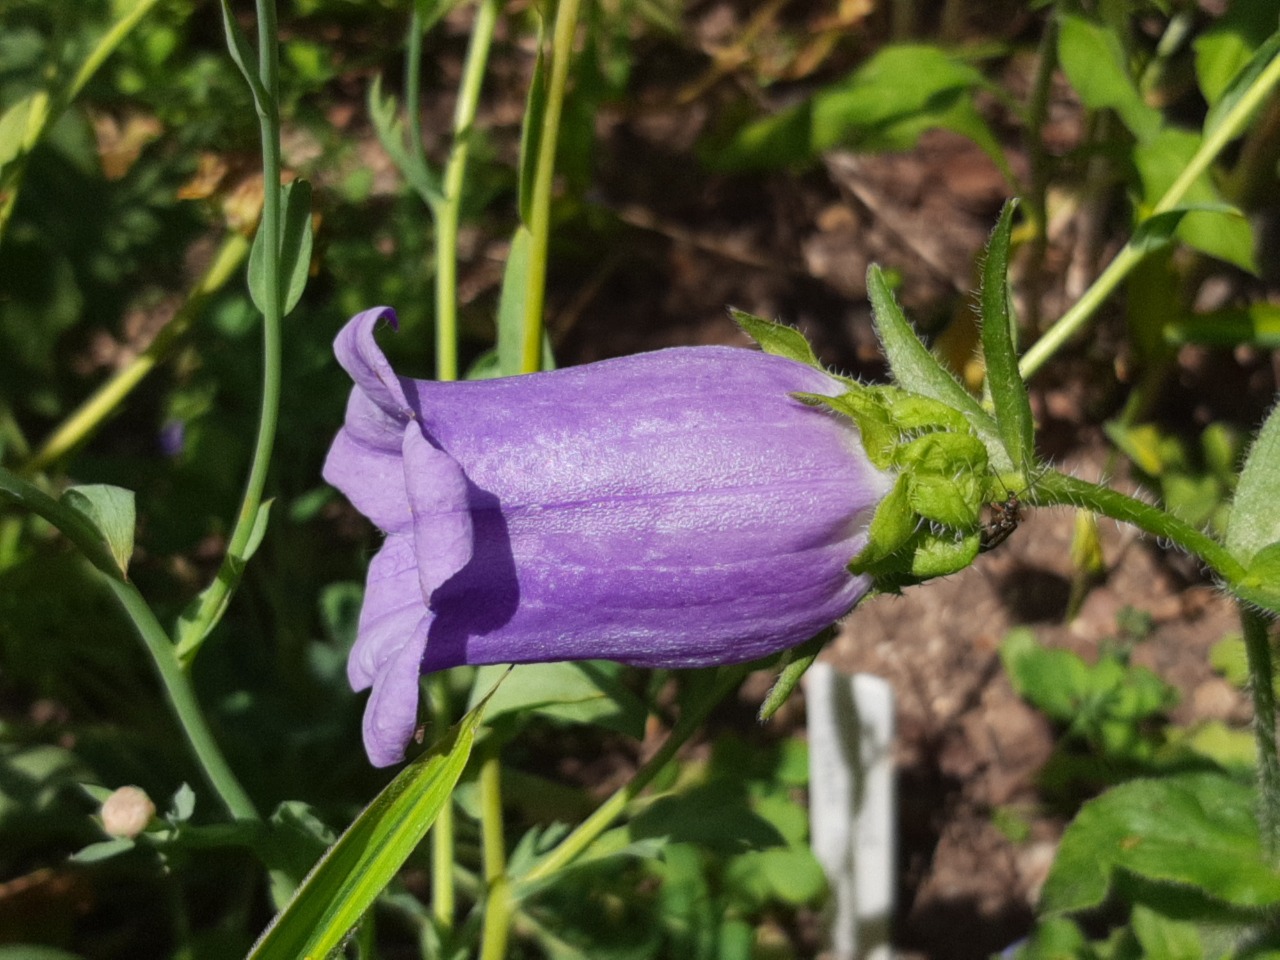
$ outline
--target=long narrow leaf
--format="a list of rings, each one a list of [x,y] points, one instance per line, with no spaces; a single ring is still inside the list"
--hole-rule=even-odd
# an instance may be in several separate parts
[[[251,951],[250,960],[322,960],[338,947],[417,846],[447,802],[470,754],[484,705],[484,701],[466,715],[449,735],[412,763],[386,787],[327,852]]]
[[[1006,203],[988,244],[984,263],[981,296],[982,335],[987,381],[991,394],[997,425],[1006,450],[1016,468],[1024,468],[1034,461],[1034,435],[1032,414],[1026,387],[1019,372],[1014,336],[1014,323],[1008,299],[1007,276],[1012,218],[1017,201]]]

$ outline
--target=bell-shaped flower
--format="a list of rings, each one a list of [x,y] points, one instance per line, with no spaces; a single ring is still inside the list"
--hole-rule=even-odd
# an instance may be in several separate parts
[[[471,382],[431,382],[398,377],[374,340],[375,325],[396,320],[390,308],[374,308],[355,316],[336,338],[336,356],[355,382],[344,423],[329,452],[323,476],[387,535],[369,567],[367,589],[347,672],[355,690],[373,687],[364,720],[364,741],[373,764],[386,765],[400,760],[417,724],[420,674],[460,665],[604,658],[640,666],[678,668],[744,662],[802,642],[847,613],[872,585],[869,577],[852,575],[848,565],[867,543],[868,523],[895,479],[870,464],[853,421],[792,394],[838,395],[848,386],[803,362],[730,346],[675,348],[526,376]]]

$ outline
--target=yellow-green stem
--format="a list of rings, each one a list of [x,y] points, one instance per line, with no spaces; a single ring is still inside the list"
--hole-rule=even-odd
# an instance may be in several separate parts
[[[442,182],[442,197],[434,209],[436,232],[436,328],[437,380],[456,380],[458,375],[457,256],[457,241],[463,188],[481,88],[497,18],[498,0],[480,0],[472,30],[462,80],[455,109],[452,143]]]
[[[482,851],[486,890],[481,955],[482,960],[501,960],[506,954],[512,904],[509,884],[506,875],[506,857],[501,794],[501,771],[499,755],[495,744],[481,765],[478,781],[480,804]]]
[[[1180,175],[1159,200],[1152,211],[1151,216],[1171,211],[1181,203],[1190,189],[1227,145],[1244,131],[1253,115],[1280,81],[1280,56],[1276,56],[1262,72],[1254,83],[1210,134],[1203,139],[1198,149]],[[1097,309],[1145,255],[1148,250],[1137,247],[1131,239],[1080,299],[1026,352],[1020,363],[1020,372],[1024,379],[1033,375],[1072,336],[1085,324]]]
[[[553,39],[553,59],[544,112],[531,200],[530,245],[529,269],[524,302],[521,372],[534,372],[541,368],[546,280],[548,260],[551,203],[559,129],[570,66],[573,58],[573,43],[581,0],[561,0],[557,7]]]
[[[454,872],[454,815],[452,799],[442,806],[431,829],[432,869],[432,912],[438,927],[444,932],[452,929],[456,907]],[[448,730],[452,722],[448,682],[445,674],[435,673],[428,680],[433,729],[438,732]]]

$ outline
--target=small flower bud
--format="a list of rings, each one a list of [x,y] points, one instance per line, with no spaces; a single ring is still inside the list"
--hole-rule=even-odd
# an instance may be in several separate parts
[[[126,786],[116,789],[103,804],[100,812],[105,832],[112,837],[133,838],[142,833],[156,813],[156,807],[144,790],[135,786]]]

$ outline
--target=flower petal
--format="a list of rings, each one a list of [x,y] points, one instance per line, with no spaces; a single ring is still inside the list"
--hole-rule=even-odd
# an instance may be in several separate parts
[[[367,754],[374,766],[383,767],[401,761],[417,726],[420,665],[427,638],[429,619],[424,617],[417,628],[380,668],[373,682],[373,689],[366,707],[363,722],[363,739]]]
[[[363,392],[379,407],[388,414],[405,420],[410,413],[401,380],[395,373],[374,339],[373,332],[379,322],[386,320],[394,329],[399,325],[394,310],[388,307],[375,307],[358,314],[342,328],[335,341],[335,354],[339,362]]]
[[[415,426],[405,431],[402,450],[403,481],[412,511],[415,549],[421,596],[430,599],[434,591],[468,563],[473,553],[473,531],[467,480],[459,464],[448,454],[433,447]]]
[[[392,534],[370,562],[364,599],[358,623],[357,637],[348,659],[348,678],[354,690],[362,690],[372,685],[386,664],[417,631],[421,622],[430,616],[418,583],[417,565],[412,537],[406,534]]]

